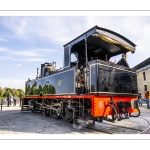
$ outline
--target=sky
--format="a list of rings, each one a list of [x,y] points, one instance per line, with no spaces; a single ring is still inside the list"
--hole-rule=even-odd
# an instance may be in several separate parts
[[[149,57],[150,41],[150,16],[19,16],[0,16],[0,80],[0,86],[4,88],[5,87],[20,89],[25,89],[25,82],[28,78],[32,79],[36,77],[36,72],[42,63],[56,61],[56,68],[58,69],[63,66],[63,57],[64,52],[63,45],[64,45],[86,31],[96,25],[100,27],[108,29],[118,33],[124,36],[130,40],[136,45],[136,49],[134,54],[130,53],[131,52],[127,53],[128,57],[127,60],[131,68]],[[110,60],[118,61],[121,56],[114,57]]]

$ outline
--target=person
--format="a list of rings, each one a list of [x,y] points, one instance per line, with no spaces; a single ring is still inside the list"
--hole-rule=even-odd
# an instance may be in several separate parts
[[[16,106],[16,101],[17,99],[16,94],[13,98],[13,106]]]
[[[13,96],[11,94],[10,97],[11,95],[10,102],[11,100],[10,105],[13,103]]]
[[[122,57],[118,62],[117,64],[120,65],[127,67],[129,67],[129,63],[128,65],[126,58],[127,58],[127,55],[123,53],[122,56]]]
[[[9,106],[11,106],[11,98],[12,98],[10,93],[9,96]]]
[[[141,105],[142,106],[143,105],[141,101],[141,94],[139,90],[138,97],[138,101],[139,107]]]
[[[150,109],[149,100],[149,91],[147,90],[145,90],[145,98],[147,105],[147,109]]]
[[[7,100],[7,107],[9,107],[10,106],[9,95],[8,93]]]

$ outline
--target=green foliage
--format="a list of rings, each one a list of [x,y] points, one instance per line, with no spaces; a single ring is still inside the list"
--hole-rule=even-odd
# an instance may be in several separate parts
[[[3,97],[4,93],[4,91],[2,87],[0,85],[0,97]]]
[[[24,94],[29,95],[30,95],[30,89],[31,91],[30,86],[31,85],[27,85],[26,83],[26,87],[25,91],[26,93]]]
[[[22,89],[18,89],[12,88],[12,89],[8,87],[2,88],[1,86],[0,88],[0,97],[7,97],[10,93],[13,97],[14,96],[16,95],[17,97],[23,95],[24,97],[24,91]]]
[[[21,89],[17,89],[19,98],[20,96],[24,96],[25,94],[23,90]]]
[[[18,93],[17,89],[13,88],[12,91],[12,95],[14,96],[16,96],[14,95],[19,96],[19,91]]]
[[[27,85],[26,84],[26,88],[25,92],[26,90],[26,95],[40,95],[41,93],[46,94],[56,94],[56,90],[54,86],[50,84],[51,85],[46,84],[43,86],[42,87],[42,83],[38,85],[37,85],[36,81],[35,83],[33,82],[31,83]]]
[[[49,87],[49,94],[56,94],[56,92],[55,87],[50,84]]]
[[[6,97],[10,94],[13,95],[12,89],[7,87],[5,87],[4,90],[4,95],[2,96]]]

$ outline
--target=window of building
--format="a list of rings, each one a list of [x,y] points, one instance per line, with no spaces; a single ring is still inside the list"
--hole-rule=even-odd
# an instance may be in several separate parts
[[[143,72],[143,80],[146,80],[146,74],[147,73]]]
[[[147,85],[144,85],[144,89],[146,92],[147,88]]]

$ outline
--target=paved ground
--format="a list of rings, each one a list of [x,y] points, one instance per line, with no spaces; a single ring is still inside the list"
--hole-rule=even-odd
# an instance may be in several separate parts
[[[57,120],[50,117],[47,117],[43,116],[39,113],[24,112],[21,112],[19,106],[12,106],[10,107],[3,107],[3,110],[4,111],[0,112],[0,134],[4,134],[8,133],[13,134],[34,134],[32,133],[41,134],[83,134],[99,134],[103,132],[98,132],[93,130],[87,129],[83,129],[79,130],[75,128],[73,128],[73,124],[64,122],[61,118]]]
[[[96,123],[94,129],[84,128],[80,128],[80,127],[73,124],[67,123],[65,122],[61,119],[57,119],[57,120],[50,117],[46,117],[41,115],[40,113],[22,112],[21,113],[20,108],[19,106],[3,107],[3,111],[0,111],[0,134],[107,134],[107,132],[114,134],[136,134],[141,133],[144,129],[145,131],[149,127],[150,117],[150,109],[147,109],[146,106],[145,102],[143,100],[143,106],[140,106],[141,113],[140,117],[134,118],[133,116],[129,119],[125,119],[121,121],[117,121],[114,123],[112,123],[104,121],[103,123]],[[145,134],[150,134],[150,130],[149,130],[144,133]]]

